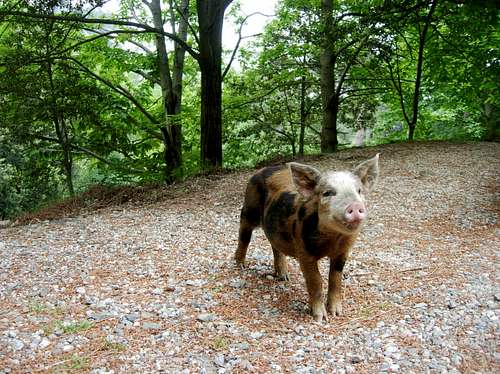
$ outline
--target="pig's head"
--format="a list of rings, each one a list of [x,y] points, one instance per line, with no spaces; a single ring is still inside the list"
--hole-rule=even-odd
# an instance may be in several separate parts
[[[313,167],[293,162],[288,164],[293,180],[298,192],[307,200],[312,200],[317,203],[318,217],[318,226],[322,229],[330,230],[349,235],[357,233],[367,218],[367,209],[365,203],[365,197],[373,188],[378,178],[379,170],[378,162],[379,158],[378,153],[376,156],[360,164],[352,171],[330,172],[322,173]]]

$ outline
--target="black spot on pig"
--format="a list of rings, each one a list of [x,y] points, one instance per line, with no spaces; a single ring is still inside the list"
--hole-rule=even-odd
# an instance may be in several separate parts
[[[324,242],[321,238],[319,234],[318,225],[319,219],[317,210],[310,215],[305,218],[303,222],[302,233],[302,237],[306,251],[313,256],[317,257],[321,257],[323,251],[325,247],[328,243]],[[300,216],[300,210],[299,213]]]
[[[277,172],[284,169],[284,166],[272,166],[262,169],[261,174],[264,180],[264,181]]]
[[[249,184],[254,186],[255,195],[251,195],[247,196],[247,200],[258,202],[258,206],[252,202],[252,208],[245,211],[245,217],[243,217],[243,211],[242,214],[242,218],[247,218],[251,222],[256,226],[260,225],[264,207],[268,195],[268,191],[265,185],[265,181],[263,176],[259,173],[253,176],[250,180]]]
[[[334,270],[336,270],[338,272],[342,272],[345,265],[345,259],[341,258],[343,259],[336,259],[333,263]]]
[[[283,192],[277,199],[272,202],[267,212],[266,216],[264,220],[264,227],[267,234],[273,236],[277,231],[280,225],[284,224],[289,217],[295,213],[296,208],[294,203],[296,195],[292,193],[288,192]],[[287,233],[288,240],[292,239],[291,238],[289,233]]]
[[[252,229],[244,229],[240,231],[240,235],[239,239],[244,243],[248,244],[250,242],[252,234]]]
[[[242,220],[246,220],[249,224],[255,227],[260,225],[260,223],[261,211],[259,207],[252,207],[254,208],[243,209],[241,213],[241,218]]]
[[[305,216],[306,210],[307,209],[303,206],[301,206],[298,213],[298,217],[299,221],[303,221]]]
[[[289,232],[284,231],[279,233],[281,234],[280,235],[283,240],[286,241],[290,242],[292,239],[292,238]]]

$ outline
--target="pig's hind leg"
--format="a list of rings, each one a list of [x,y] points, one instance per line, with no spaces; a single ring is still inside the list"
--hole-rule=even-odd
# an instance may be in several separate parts
[[[288,281],[290,280],[289,276],[286,256],[284,254],[277,250],[273,247],[272,249],[273,251],[275,274],[275,275],[279,280]]]
[[[241,212],[240,224],[239,233],[238,246],[234,257],[237,265],[241,268],[245,268],[245,259],[247,252],[248,246],[251,239],[253,230],[260,225],[260,208],[253,206],[248,206],[246,203]]]

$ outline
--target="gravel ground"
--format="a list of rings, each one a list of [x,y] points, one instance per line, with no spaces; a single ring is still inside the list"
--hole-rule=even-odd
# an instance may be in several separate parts
[[[261,231],[257,231],[250,245],[247,270],[235,269],[232,258],[237,242],[238,220],[245,184],[251,173],[243,172],[215,177],[199,177],[169,190],[170,198],[147,204],[135,201],[74,217],[0,229],[0,373],[55,372],[127,373],[138,372],[193,373],[287,372],[300,373],[500,373],[499,327],[500,145],[493,143],[418,143],[349,150],[311,162],[321,170],[349,168],[381,151],[381,178],[377,189],[370,198],[370,218],[346,265],[344,287],[344,315],[322,324],[314,323],[307,309],[304,283],[297,262],[290,261],[291,282],[280,282],[272,278],[272,252]],[[326,260],[320,264],[326,280],[327,266]]]

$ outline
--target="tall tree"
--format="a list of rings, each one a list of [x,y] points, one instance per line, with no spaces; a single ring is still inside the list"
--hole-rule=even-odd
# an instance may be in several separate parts
[[[438,0],[427,0],[420,3],[403,5],[400,10],[390,16],[389,26],[392,30],[392,36],[388,40],[392,41],[392,52],[388,54],[382,54],[385,60],[393,86],[398,95],[403,117],[408,127],[408,140],[413,141],[418,118],[425,58],[426,44],[433,35],[429,33],[438,2]],[[415,53],[416,48],[416,60],[412,61],[413,68],[409,68],[407,64]],[[404,58],[406,63],[401,62]]]
[[[179,118],[181,112],[182,94],[182,80],[184,68],[185,49],[176,41],[174,41],[174,52],[172,68],[170,62],[166,46],[165,35],[161,33],[156,33],[155,38],[159,78],[162,94],[163,105],[165,109],[165,123],[160,127],[163,137],[165,152],[164,156],[166,168],[165,172],[166,182],[172,182],[175,178],[175,174],[179,171],[182,166],[182,125]],[[180,41],[186,42],[189,14],[189,0],[182,0],[178,9],[180,14],[176,17],[173,1],[170,1],[170,24],[173,34],[178,36]],[[149,8],[152,14],[154,27],[159,30],[164,30],[163,18],[160,0],[151,0],[151,2],[143,1]],[[178,27],[176,24],[176,19],[178,19]]]
[[[222,32],[225,10],[233,0],[197,0],[197,8],[199,32],[199,55],[198,59],[201,75],[201,137],[200,141],[201,153],[201,160],[203,168],[222,167]]]
[[[321,135],[321,152],[332,152],[336,150],[338,144],[337,135],[337,120],[336,115],[338,112],[338,102],[335,95],[335,73],[334,69],[335,65],[334,54],[332,49],[333,39],[333,0],[322,0],[321,5],[321,15],[324,28],[324,37],[322,45],[322,51],[320,59],[321,73],[321,91],[323,115]]]
[[[231,157],[236,147],[236,138],[245,145],[245,149],[252,148],[256,155],[246,158],[261,160],[267,157],[275,157],[282,154],[303,155],[307,148],[315,149],[319,135],[318,124],[320,100],[319,95],[319,81],[317,71],[319,54],[316,49],[318,16],[314,11],[315,7],[310,0],[280,2],[275,10],[275,17],[266,26],[264,32],[255,39],[243,53],[244,57],[241,62],[242,73],[229,76],[230,80],[225,85],[225,100],[224,113],[231,130],[234,134],[227,134],[228,143],[225,149]]]
[[[123,108],[120,103],[111,97],[71,64],[71,54],[67,49],[68,45],[73,44],[81,31],[78,27],[65,28],[51,19],[42,19],[28,24],[14,24],[5,29],[0,40],[0,47],[3,53],[0,57],[0,92],[2,99],[0,124],[10,129],[9,133],[14,142],[32,147],[32,154],[45,161],[47,167],[59,165],[65,180],[68,193],[74,194],[73,176],[75,159],[83,154],[88,157],[96,158],[104,162],[112,163],[105,157],[110,153],[119,149],[120,145],[129,142],[123,132],[115,131],[115,138],[108,142],[104,140],[88,145],[88,138],[96,131],[102,137],[102,130],[108,123],[107,117],[111,108]]]
[[[202,79],[201,90],[201,149],[200,153],[202,166],[207,168],[218,167],[222,166],[222,118],[221,114],[222,76],[221,68],[222,60],[222,30],[225,10],[233,0],[197,0],[196,6],[198,19],[198,32],[193,35],[199,46],[199,52],[192,48],[181,36],[170,32],[165,32],[163,29],[138,22],[97,18],[91,18],[77,14],[72,16],[42,14],[36,11],[26,12],[14,10],[10,7],[0,8],[0,17],[9,16],[35,18],[44,18],[61,21],[112,25],[133,28],[120,31],[134,33],[134,29],[162,35],[178,43],[178,47],[183,49],[191,55],[199,64]],[[165,132],[170,143],[170,136],[175,133],[175,127],[170,124],[161,132]],[[157,0],[153,0],[149,3],[153,9],[157,10]],[[117,31],[109,31],[107,35],[111,34]],[[191,25],[190,30],[196,30]],[[175,138],[171,141],[175,145]]]
[[[338,145],[338,117],[346,80],[352,67],[358,63],[357,58],[361,51],[365,47],[372,29],[372,22],[365,8],[369,8],[369,2],[359,9],[351,8],[346,4],[334,4],[332,0],[321,0],[321,21],[323,32],[321,43],[320,71],[323,117],[321,133],[321,151],[327,153],[334,152]]]

